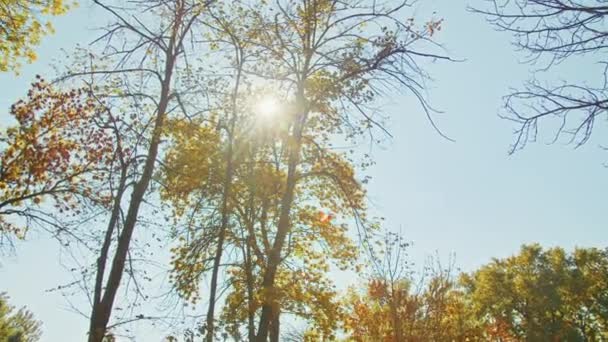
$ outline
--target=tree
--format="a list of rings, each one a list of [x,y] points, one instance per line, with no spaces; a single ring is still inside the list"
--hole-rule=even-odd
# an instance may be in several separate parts
[[[372,263],[371,274],[365,278],[365,288],[350,288],[344,299],[345,313],[344,328],[349,341],[483,341],[483,335],[476,318],[469,308],[469,304],[453,275],[452,264],[445,268],[437,261],[430,260],[423,273],[416,279],[411,265],[407,259],[407,249],[409,245],[398,234],[388,233],[383,240],[381,252]]]
[[[361,190],[348,164],[337,155],[327,152],[319,155],[317,148],[313,146],[307,154],[311,159],[301,165],[339,178],[339,183],[329,177],[305,177],[302,181],[304,185],[296,196],[293,209],[293,226],[287,251],[284,256],[286,267],[281,269],[275,297],[283,312],[310,320],[328,337],[335,328],[337,303],[333,299],[336,294],[325,274],[329,268],[329,260],[333,260],[338,267],[344,268],[355,261],[356,251],[354,244],[347,235],[347,225],[338,223],[343,216],[349,216],[352,208],[363,211]],[[259,130],[249,124],[255,118],[244,113],[239,116],[232,138],[238,142],[233,146],[239,153],[233,164],[234,174],[231,187],[235,189],[229,200],[230,224],[226,233],[225,252],[233,257],[224,263],[231,265],[226,280],[231,291],[227,296],[222,321],[233,336],[238,333],[242,323],[246,321],[249,338],[255,339],[253,322],[256,311],[260,308],[261,280],[261,266],[266,258],[279,209],[278,205],[282,190],[284,159],[272,136],[285,134],[275,127]],[[174,281],[179,292],[187,299],[198,300],[198,285],[201,274],[209,269],[209,264],[217,265],[211,254],[219,236],[223,212],[223,183],[228,155],[224,153],[227,145],[216,131],[217,124],[189,122],[172,124],[170,130],[175,145],[168,151],[162,181],[164,185],[163,198],[172,203],[177,217],[185,218],[186,233],[179,246],[174,249]],[[349,194],[350,205],[344,205],[345,194]],[[321,213],[328,210],[332,212],[332,219]],[[344,189],[336,189],[337,182]],[[306,277],[307,283],[299,282]]]
[[[39,341],[42,333],[41,328],[42,323],[34,318],[33,314],[25,308],[21,308],[15,312],[15,308],[8,303],[8,297],[4,292],[0,296],[0,340],[8,342],[32,342]]]
[[[197,78],[186,58],[190,47],[199,45],[186,43],[193,35],[193,30],[199,29],[199,17],[213,1],[165,0],[159,1],[139,1],[137,8],[108,5],[100,1],[94,2],[115,20],[95,43],[102,45],[99,56],[92,51],[86,51],[84,60],[79,61],[60,81],[79,81],[87,85],[96,98],[103,102],[108,111],[117,111],[113,115],[118,119],[113,129],[116,133],[114,171],[105,183],[111,190],[111,201],[107,214],[107,226],[99,242],[91,303],[92,304],[89,333],[89,342],[101,342],[108,333],[109,322],[127,264],[131,259],[131,247],[141,208],[149,191],[161,152],[161,139],[170,116],[188,116],[189,102],[194,93],[200,94]]]
[[[491,263],[470,274],[464,274],[461,280],[476,316],[486,328],[486,332],[492,339],[509,340],[545,341],[550,340],[585,341],[595,341],[607,339],[608,327],[606,320],[608,284],[608,251],[591,248],[587,249],[578,248],[569,255],[561,247],[544,250],[538,245],[523,246],[519,254],[505,259],[495,260]]]
[[[419,98],[425,110],[429,110],[414,79],[426,77],[416,64],[416,58],[446,58],[439,55],[417,52],[413,46],[435,46],[430,37],[440,29],[441,21],[433,21],[416,30],[410,20],[404,25],[394,16],[408,5],[404,2],[393,7],[361,3],[354,7],[335,1],[303,1],[295,4],[287,3],[249,8],[239,3],[229,11],[217,9],[222,18],[211,24],[220,28],[221,34],[213,43],[220,50],[235,51],[231,67],[247,77],[243,84],[259,83],[272,90],[267,94],[281,103],[276,127],[265,132],[267,136],[260,140],[252,131],[252,108],[240,107],[238,128],[224,129],[234,116],[232,109],[202,129],[188,128],[194,134],[190,142],[180,133],[178,151],[165,163],[172,179],[164,179],[167,197],[179,206],[186,203],[186,217],[198,227],[189,232],[182,245],[175,250],[176,284],[187,298],[197,298],[197,278],[205,272],[211,259],[207,249],[211,246],[216,250],[212,268],[210,308],[205,329],[209,332],[213,330],[212,314],[217,270],[225,242],[241,250],[250,308],[256,306],[253,292],[261,292],[264,298],[257,334],[257,340],[278,339],[279,313],[284,302],[275,279],[299,248],[299,259],[312,252],[319,261],[323,258],[313,245],[333,239],[330,245],[348,241],[343,238],[345,228],[331,224],[323,216],[341,219],[353,215],[364,231],[368,229],[365,217],[363,186],[355,176],[355,168],[347,154],[332,152],[331,139],[341,135],[354,140],[381,127],[369,105],[382,86],[390,86],[393,81],[410,90]],[[220,145],[229,149],[208,153],[208,144],[196,139],[208,137],[212,126],[217,126],[226,137]],[[376,34],[366,34],[365,25],[383,24],[394,26]],[[228,243],[223,238],[227,222],[233,227],[241,226],[243,230],[234,232]],[[269,193],[260,193],[259,187],[248,182],[266,183],[259,176],[269,179]],[[229,94],[219,106],[234,108],[234,94]],[[241,152],[243,160],[233,161],[228,152],[233,148]],[[220,156],[219,168],[211,167],[207,156]],[[248,312],[250,340],[255,311]],[[226,195],[229,188],[239,190],[233,199]],[[256,272],[261,272],[262,290],[255,280]],[[226,13],[234,13],[234,19],[226,19]],[[335,238],[324,231],[337,231]],[[305,243],[309,249],[296,247]],[[232,208],[231,214],[221,208]],[[243,47],[248,51],[243,60]],[[186,175],[171,170],[187,171]],[[249,104],[242,99],[239,106]],[[227,177],[230,168],[234,177]]]
[[[425,110],[429,110],[427,103],[421,94],[421,83],[416,82],[426,76],[416,62],[425,59],[448,59],[428,49],[437,47],[431,38],[441,27],[441,20],[433,20],[422,27],[415,27],[412,22],[401,20],[408,3],[404,1],[391,4],[363,1],[353,4],[327,0],[304,0],[295,2],[278,1],[275,15],[258,15],[263,31],[251,39],[258,48],[263,59],[252,72],[264,79],[276,83],[290,95],[289,108],[286,118],[287,133],[282,142],[286,165],[278,219],[264,268],[263,290],[266,295],[258,326],[257,341],[266,341],[271,323],[278,318],[277,305],[273,296],[276,291],[275,280],[282,262],[287,240],[292,228],[292,208],[302,175],[308,171],[299,165],[304,158],[307,145],[319,146],[323,149],[331,149],[329,136],[343,133],[346,137],[359,136],[363,132],[373,134],[373,129],[382,128],[370,106],[376,96],[382,93],[382,86],[408,90],[417,97]],[[324,177],[323,171],[315,176]]]
[[[175,144],[167,155],[166,166],[162,175],[164,187],[162,193],[163,199],[172,203],[175,210],[175,218],[178,219],[186,213],[189,217],[185,235],[191,239],[175,252],[174,268],[179,278],[176,283],[178,290],[183,296],[194,301],[198,298],[196,285],[202,272],[208,262],[212,262],[207,315],[204,328],[207,342],[215,338],[215,316],[220,269],[230,232],[228,231],[233,222],[234,195],[232,193],[236,171],[242,162],[238,149],[246,146],[241,143],[242,127],[241,88],[245,86],[243,71],[243,66],[247,57],[243,40],[247,34],[241,26],[233,24],[240,19],[243,9],[238,1],[235,5],[216,6],[209,10],[206,23],[211,29],[210,36],[216,49],[221,45],[227,47],[226,59],[230,61],[230,70],[234,71],[226,78],[219,78],[217,84],[221,84],[226,90],[218,90],[211,94],[219,98],[218,109],[210,120],[217,129],[212,128],[200,121],[176,122],[167,130]],[[189,280],[189,284],[183,282],[184,276]],[[205,207],[213,208],[211,214]]]
[[[604,67],[603,72],[604,78],[596,85],[566,83],[550,86],[535,80],[529,82],[522,90],[516,91],[505,97],[505,117],[517,123],[516,138],[510,152],[514,152],[537,138],[539,121],[557,121],[554,142],[563,134],[570,135],[570,141],[575,143],[577,147],[587,142],[591,135],[597,119],[606,115],[608,108],[608,68],[608,61],[603,57],[608,47],[606,38],[608,34],[605,23],[608,13],[608,7],[603,0],[582,1],[578,0],[487,0],[490,4],[489,9],[474,9],[473,11],[487,16],[489,22],[498,29],[514,34],[516,46],[529,55],[528,62],[541,65],[543,70],[553,70],[560,62],[575,56],[598,57],[600,62]]]
[[[48,22],[44,22],[44,17],[60,15],[67,11],[70,7],[62,0],[7,0],[0,3],[0,72],[11,70],[18,72],[21,65],[20,61],[33,62],[37,57],[34,49],[40,42],[42,36],[53,32],[52,25]]]

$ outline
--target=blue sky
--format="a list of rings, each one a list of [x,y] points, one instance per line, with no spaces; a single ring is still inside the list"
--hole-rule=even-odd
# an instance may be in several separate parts
[[[429,84],[429,94],[433,105],[446,113],[436,116],[438,126],[457,142],[449,142],[435,133],[414,101],[406,96],[389,99],[386,109],[394,138],[373,150],[377,164],[370,172],[373,178],[368,190],[375,212],[385,217],[389,228],[402,232],[414,245],[410,252],[412,259],[419,264],[436,251],[445,259],[452,252],[456,257],[456,265],[467,272],[495,257],[503,257],[517,252],[521,244],[538,242],[545,246],[561,246],[570,249],[576,246],[607,246],[605,195],[608,188],[608,170],[604,167],[608,154],[599,147],[604,142],[597,138],[605,134],[605,122],[597,122],[594,139],[577,150],[561,141],[549,146],[550,131],[537,142],[512,156],[506,154],[513,139],[513,125],[497,116],[502,104],[501,97],[530,77],[531,66],[518,63],[522,56],[510,46],[511,36],[493,31],[482,18],[465,11],[465,2],[450,0],[431,0],[422,2],[420,14],[435,11],[446,20],[439,37],[453,57],[467,59],[461,63],[432,63],[427,66],[435,81]],[[58,246],[43,236],[32,236],[29,242],[18,245],[16,257],[2,257],[0,291],[7,291],[16,305],[27,305],[44,324],[43,341],[83,341],[87,320],[70,310],[65,299],[58,294],[44,291],[71,280],[60,264],[62,259]],[[89,42],[96,34],[86,29],[96,16],[88,6],[82,5],[79,9],[56,21],[57,35],[45,39],[39,50],[40,60],[26,67],[20,77],[9,74],[0,74],[0,108],[6,109],[18,97],[23,95],[34,74],[50,74],[48,67],[51,62],[62,57],[60,49],[70,50],[76,44]],[[598,82],[599,69],[591,60],[577,59],[561,65],[545,78],[552,80],[563,78],[591,83]],[[75,299],[86,313],[89,309]],[[3,125],[8,121],[2,111]],[[150,337],[149,341],[162,340]]]

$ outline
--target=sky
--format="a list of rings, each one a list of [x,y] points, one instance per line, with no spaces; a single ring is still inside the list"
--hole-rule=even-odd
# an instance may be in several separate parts
[[[429,0],[420,3],[419,14],[435,12],[444,19],[443,29],[438,37],[451,56],[466,61],[455,63],[431,63],[425,67],[435,79],[427,85],[430,102],[445,113],[435,116],[437,125],[456,142],[445,140],[434,132],[417,103],[407,94],[387,99],[386,114],[390,117],[389,126],[394,138],[373,149],[376,166],[369,171],[373,178],[369,186],[369,196],[373,211],[385,217],[387,228],[400,232],[413,243],[410,258],[420,266],[428,256],[437,253],[444,261],[453,253],[456,266],[465,271],[470,271],[496,257],[505,257],[516,253],[522,244],[538,242],[544,246],[561,246],[569,250],[575,247],[607,247],[605,195],[608,188],[608,170],[604,165],[608,160],[608,153],[600,148],[605,122],[597,122],[594,138],[578,150],[562,141],[552,144],[550,132],[546,132],[537,142],[511,156],[507,153],[514,138],[512,124],[498,117],[502,104],[502,97],[529,78],[532,67],[519,62],[523,56],[510,45],[511,37],[504,33],[496,32],[480,17],[466,11],[466,2],[451,0]],[[18,244],[15,255],[2,257],[0,261],[0,291],[7,291],[14,305],[26,305],[44,324],[42,341],[83,341],[86,332],[87,319],[70,309],[67,301],[58,293],[44,291],[71,280],[61,264],[64,259],[58,246],[43,235],[32,235],[27,242]],[[21,75],[0,74],[0,109],[3,127],[7,124],[5,112],[13,101],[24,94],[35,74],[49,74],[49,63],[62,57],[61,48],[69,51],[78,43],[84,44],[97,36],[90,28],[97,15],[87,4],[55,21],[56,34],[45,39],[39,49],[40,60],[23,68]],[[565,63],[544,77],[551,80],[566,79],[590,83],[599,82],[597,66],[591,60],[579,59]],[[78,299],[74,299],[85,312],[90,309]],[[353,282],[357,280],[340,277],[339,282]],[[146,341],[160,341],[161,337],[149,337]]]

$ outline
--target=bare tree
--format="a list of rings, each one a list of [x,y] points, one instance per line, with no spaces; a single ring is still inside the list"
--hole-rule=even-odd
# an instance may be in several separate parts
[[[106,3],[96,0],[95,3],[115,21],[95,43],[102,47],[99,58],[89,64],[83,63],[81,71],[74,68],[61,80],[72,80],[79,79],[88,84],[100,100],[107,104],[108,110],[116,110],[121,123],[119,135],[124,154],[117,154],[117,172],[113,174],[116,180],[106,228],[98,253],[93,291],[89,333],[89,341],[101,342],[107,334],[112,311],[123,276],[128,265],[135,228],[142,220],[138,217],[153,179],[158,157],[161,152],[162,137],[169,115],[195,115],[187,109],[194,92],[200,97],[200,90],[193,85],[198,75],[191,70],[189,48],[200,45],[200,38],[192,33],[200,25],[199,18],[213,1],[165,0]]]
[[[589,58],[597,58],[603,67],[597,73],[603,73],[603,80],[598,80],[600,85],[574,84],[565,81],[560,84],[551,86],[536,80],[529,81],[522,90],[516,91],[505,97],[505,117],[517,123],[516,138],[511,148],[510,153],[522,148],[537,137],[539,121],[557,120],[558,124],[554,137],[554,142],[563,134],[570,136],[570,141],[578,147],[587,142],[592,133],[596,119],[606,115],[608,107],[607,61],[605,55],[608,45],[608,28],[606,21],[608,14],[608,7],[605,0],[486,0],[489,4],[488,9],[472,9],[472,11],[486,16],[489,22],[499,30],[513,34],[517,48],[527,54],[526,62],[541,66],[541,71],[555,70],[555,66],[570,57],[583,55]]]

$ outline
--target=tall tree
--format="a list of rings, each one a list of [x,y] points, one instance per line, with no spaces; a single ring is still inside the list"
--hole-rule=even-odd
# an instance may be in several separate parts
[[[505,116],[518,124],[515,141],[510,150],[511,154],[537,138],[539,122],[546,121],[549,127],[557,127],[554,138],[556,140],[563,134],[570,136],[570,141],[579,146],[588,141],[598,118],[605,117],[608,110],[608,62],[606,58],[608,30],[606,24],[608,17],[608,7],[603,0],[584,1],[580,0],[486,0],[489,4],[487,9],[474,9],[473,11],[485,15],[490,23],[500,30],[512,33],[517,47],[528,55],[528,62],[539,65],[542,71],[555,70],[560,62],[575,56],[586,56],[589,64],[599,61],[598,76],[603,74],[603,78],[595,80],[596,86],[566,82],[548,86],[537,80],[530,81],[525,87],[506,96],[505,105]],[[551,125],[551,121],[558,123]]]
[[[226,94],[226,111],[225,120],[218,125],[225,137],[226,145],[223,159],[225,163],[221,186],[220,221],[211,274],[209,300],[206,321],[206,342],[213,342],[215,334],[215,309],[220,267],[224,250],[224,245],[227,238],[229,225],[230,224],[233,204],[232,203],[233,179],[238,165],[235,159],[237,144],[237,123],[240,114],[239,107],[240,90],[243,86],[243,67],[246,61],[246,48],[243,39],[245,35],[244,31],[238,31],[238,27],[233,24],[239,19],[241,9],[237,1],[236,12],[230,16],[221,13],[217,16],[214,11],[210,16],[213,20],[212,24],[216,29],[219,40],[225,40],[232,49],[229,57],[232,62],[233,73],[229,89],[232,91]]]
[[[297,2],[278,1],[274,12],[259,14],[259,20],[265,29],[252,39],[263,59],[254,72],[261,78],[278,83],[290,94],[290,110],[284,119],[288,129],[281,144],[286,160],[285,175],[276,230],[270,241],[270,249],[264,265],[263,292],[265,296],[257,332],[257,341],[267,341],[270,324],[278,318],[275,280],[284,256],[287,239],[293,227],[292,221],[294,197],[299,190],[299,183],[307,172],[301,165],[308,143],[326,148],[331,144],[329,136],[342,134],[355,136],[372,128],[382,128],[377,120],[378,113],[371,110],[369,105],[377,95],[382,94],[382,86],[408,90],[415,95],[428,113],[429,108],[421,93],[421,80],[426,76],[417,64],[419,60],[447,58],[432,52],[436,46],[430,37],[441,28],[441,20],[432,21],[421,27],[415,27],[411,21],[401,21],[409,4],[406,0],[395,3],[370,1],[348,3],[332,0],[302,0]],[[322,172],[315,175],[325,177]]]
[[[320,153],[315,145],[307,153],[310,159],[302,164],[312,170],[302,181],[306,183],[296,196],[293,209],[294,223],[287,250],[284,256],[286,267],[282,268],[276,296],[285,312],[304,318],[327,313],[337,306],[332,300],[331,282],[325,277],[331,259],[339,267],[344,268],[353,263],[356,256],[355,245],[347,235],[348,228],[340,219],[350,216],[350,210],[364,211],[362,191],[350,166],[338,155],[328,152]],[[232,291],[227,295],[223,321],[234,325],[228,329],[235,334],[243,321],[247,321],[247,329],[250,340],[254,338],[253,320],[260,305],[261,276],[262,266],[270,246],[269,238],[275,230],[282,190],[281,184],[284,177],[285,158],[272,136],[286,133],[275,127],[259,130],[249,124],[256,116],[241,115],[236,128],[237,143],[235,149],[237,156],[232,183],[235,192],[230,199],[231,222],[224,247],[232,257],[225,262],[232,266],[227,277]],[[171,131],[175,145],[167,152],[166,169],[162,181],[165,186],[163,197],[172,203],[178,216],[184,217],[188,231],[179,247],[174,250],[175,283],[182,296],[196,300],[198,296],[198,279],[208,268],[213,258],[207,250],[217,242],[217,227],[221,227],[222,183],[227,162],[225,153],[226,143],[222,143],[213,123],[204,125],[194,122],[171,125]],[[314,323],[333,325],[327,317],[324,324],[320,318],[312,319]],[[304,277],[310,280],[305,284],[299,284],[298,279]],[[324,174],[328,177],[315,177],[313,171]],[[328,327],[324,332],[330,334]]]
[[[183,278],[177,280],[178,290],[184,297],[197,300],[196,285],[199,281],[197,277],[210,261],[211,274],[209,287],[208,306],[204,328],[207,342],[215,338],[215,314],[222,259],[227,249],[229,234],[229,226],[233,224],[233,193],[235,173],[242,161],[242,144],[237,146],[237,141],[243,139],[241,118],[243,114],[241,90],[245,87],[243,72],[243,66],[247,58],[245,45],[242,41],[247,34],[243,29],[244,25],[234,25],[240,18],[243,9],[237,1],[233,4],[220,4],[209,10],[205,23],[210,28],[209,37],[215,50],[219,49],[229,63],[225,65],[230,71],[226,77],[216,77],[214,90],[210,93],[218,102],[218,109],[214,110],[213,117],[205,121],[174,122],[168,131],[175,147],[168,153],[164,171],[162,175],[164,185],[162,193],[163,199],[172,203],[178,219],[185,214],[187,218],[185,235],[188,240],[185,245],[176,250],[175,270],[181,273],[179,277],[195,278],[190,286],[183,283]],[[211,121],[215,128],[209,126]]]
[[[130,253],[130,247],[139,218],[139,214],[151,184],[161,149],[161,140],[169,115],[191,115],[189,104],[193,94],[201,89],[192,86],[192,81],[198,77],[189,66],[187,57],[190,47],[201,46],[195,42],[193,31],[200,29],[199,17],[213,1],[172,0],[168,1],[139,1],[136,9],[130,6],[122,7],[95,1],[97,5],[113,18],[114,22],[95,43],[103,45],[98,55],[92,52],[85,55],[91,59],[77,65],[62,80],[79,80],[88,85],[97,98],[104,102],[108,111],[122,112],[114,116],[120,117],[115,163],[119,170],[113,174],[112,198],[106,228],[99,247],[93,288],[89,335],[89,341],[101,342],[108,332],[108,326]]]
[[[237,5],[233,21],[215,21],[221,32],[217,44],[220,49],[226,47],[237,52],[232,67],[238,74],[241,68],[244,85],[258,82],[268,85],[267,91],[247,90],[237,99],[237,93],[229,94],[222,103],[229,111],[222,110],[216,126],[224,131],[227,123],[232,123],[222,136],[218,151],[209,154],[204,139],[218,141],[218,137],[211,137],[209,128],[181,124],[186,130],[176,136],[176,151],[168,154],[165,184],[166,198],[177,204],[178,213],[183,211],[184,203],[188,208],[187,219],[197,218],[198,229],[177,252],[175,261],[177,285],[186,297],[197,297],[196,280],[205,269],[210,257],[204,250],[212,241],[225,242],[213,231],[224,232],[230,215],[232,228],[230,248],[237,247],[243,251],[243,272],[238,284],[247,284],[235,288],[235,295],[242,296],[247,289],[249,339],[253,339],[253,322],[259,289],[259,267],[269,255],[280,213],[280,199],[283,195],[285,171],[289,160],[287,152],[293,113],[293,101],[287,88],[259,75],[259,65],[268,52],[260,45],[267,23],[260,20],[260,9],[247,10]],[[287,251],[282,258],[292,260],[291,251],[298,254],[295,259],[311,258],[321,260],[328,254],[336,260],[352,258],[353,252],[345,247],[341,254],[321,253],[317,250],[316,242],[330,246],[351,246],[350,240],[345,237],[345,227],[331,223],[322,215],[338,217],[354,211],[363,217],[363,192],[352,167],[343,155],[326,150],[323,146],[336,128],[330,120],[316,118],[307,123],[306,139],[299,152],[308,158],[299,162],[302,172],[298,180],[301,187],[289,214],[295,218]],[[231,163],[234,176],[231,187],[240,190],[233,196],[223,196],[223,201],[230,199],[230,212],[226,212],[218,202],[220,193],[226,193],[225,188],[219,191],[214,182],[225,185],[227,173],[223,169]],[[266,108],[260,108],[272,98],[280,104],[274,117],[264,118]],[[217,267],[222,250],[217,248],[212,270],[211,289],[216,286]],[[274,319],[273,334],[277,340],[279,332],[278,314]],[[236,161],[231,161],[230,155],[220,150],[234,148]],[[206,330],[212,327],[212,311],[208,310]],[[248,46],[247,61],[242,60],[243,46]],[[203,156],[221,156],[218,164]],[[281,302],[278,289],[274,295],[277,302]],[[211,293],[210,308],[216,300]],[[336,232],[318,234],[325,229]],[[233,230],[238,223],[243,231]],[[218,230],[218,214],[222,217]],[[276,119],[277,125],[266,121]],[[302,248],[304,242],[310,248]],[[262,190],[263,183],[268,189]],[[198,221],[202,213],[203,221]]]

